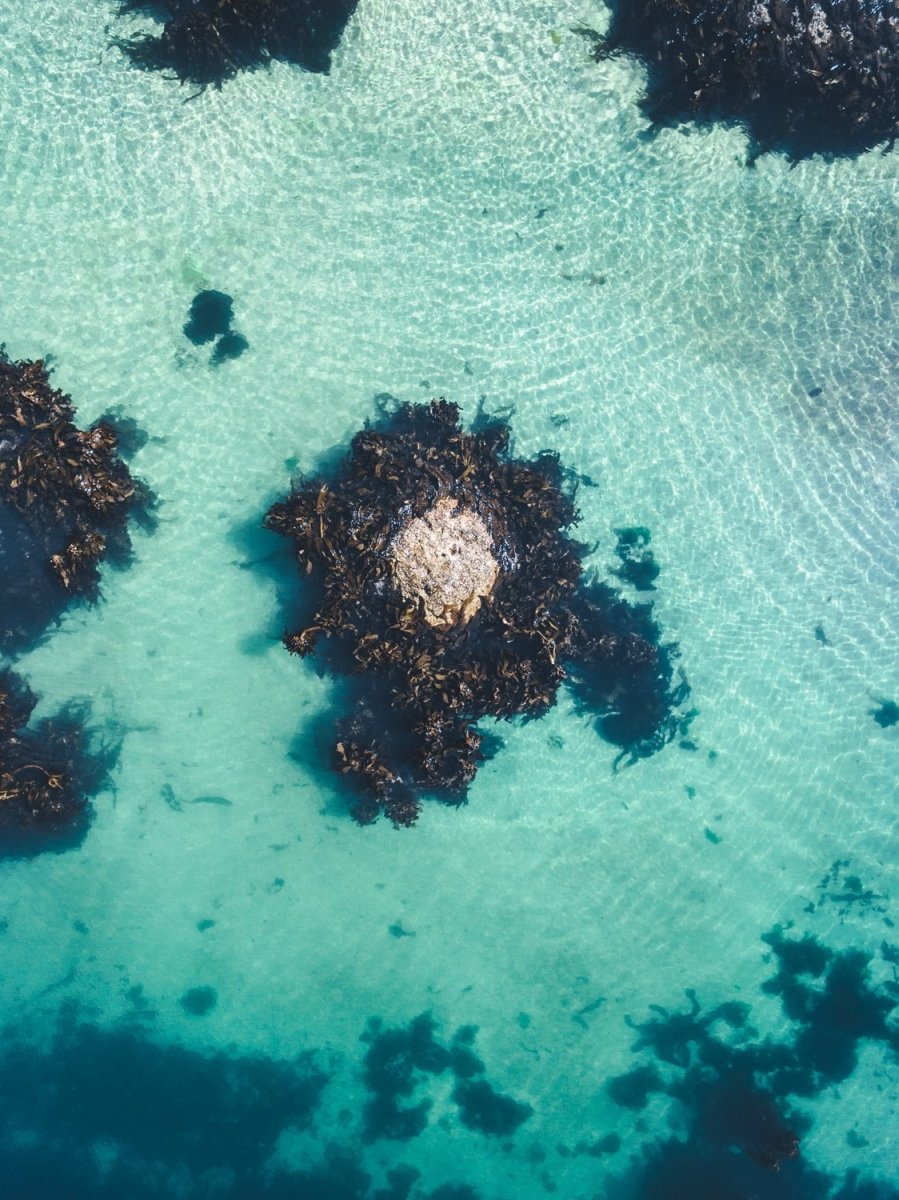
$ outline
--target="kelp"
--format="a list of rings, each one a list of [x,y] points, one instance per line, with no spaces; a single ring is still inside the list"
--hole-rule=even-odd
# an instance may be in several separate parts
[[[58,616],[70,599],[77,597],[93,602],[99,597],[100,564],[105,558],[121,566],[129,560],[131,546],[128,525],[131,516],[151,526],[153,497],[144,485],[133,478],[117,450],[119,436],[114,419],[99,420],[86,430],[77,429],[71,398],[51,386],[43,360],[12,362],[0,348],[0,648],[7,650],[28,640]],[[122,428],[126,440],[134,441],[134,431],[126,419]]]
[[[638,56],[647,64],[649,76],[643,108],[654,123],[662,125],[688,118],[736,120],[744,124],[758,151],[781,150],[794,160],[819,152],[828,155],[855,154],[883,142],[893,144],[899,124],[899,10],[888,0],[710,0],[611,0],[612,20],[604,37],[586,29],[579,30],[592,38],[597,60],[621,51]]]
[[[25,854],[54,845],[64,848],[81,840],[90,820],[89,798],[108,782],[108,774],[118,755],[118,744],[114,738],[99,746],[86,723],[87,712],[83,706],[71,704],[54,716],[29,725],[37,699],[21,677],[9,670],[0,671],[0,852]]]
[[[119,9],[122,14],[135,11],[163,17],[164,25],[160,35],[145,33],[115,40],[137,66],[147,69],[172,71],[182,83],[218,86],[241,71],[277,59],[297,64],[312,72],[329,72],[331,52],[337,47],[345,27],[356,6],[357,0],[157,0],[126,0]]]
[[[583,582],[584,546],[567,534],[578,518],[570,476],[555,453],[542,453],[528,461],[509,456],[510,427],[503,420],[479,420],[471,433],[461,429],[458,406],[441,399],[426,405],[403,404],[354,436],[347,455],[330,474],[296,481],[290,494],[267,511],[265,526],[292,540],[310,600],[309,623],[284,637],[288,650],[303,657],[317,651],[325,669],[349,678],[351,711],[338,722],[332,764],[359,792],[352,813],[361,824],[372,822],[383,812],[398,827],[415,823],[424,793],[450,804],[462,803],[479,766],[495,747],[475,725],[483,718],[540,717],[555,703],[560,684],[573,683],[582,702],[601,715],[600,731],[633,757],[653,752],[673,737],[680,724],[674,710],[689,690],[682,678],[674,679],[675,645],[663,645],[650,605],[633,606],[609,585]],[[398,583],[416,576],[398,569],[396,559],[413,524],[439,515],[446,528],[445,544],[431,549],[438,569],[440,556],[485,552],[476,537],[463,544],[453,528],[461,513],[485,529],[497,571],[488,595],[463,596],[436,622],[425,587],[417,595]],[[461,571],[460,579],[493,578],[492,573]]]

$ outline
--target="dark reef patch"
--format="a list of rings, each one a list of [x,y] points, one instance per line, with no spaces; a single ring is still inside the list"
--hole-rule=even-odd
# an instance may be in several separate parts
[[[30,855],[46,849],[64,850],[78,844],[86,834],[91,816],[89,798],[107,786],[120,749],[120,739],[108,730],[101,736],[88,726],[88,710],[85,704],[70,704],[55,716],[29,724],[37,699],[22,678],[7,669],[0,672],[0,854]]]
[[[555,454],[543,453],[528,462],[508,456],[510,430],[505,421],[480,415],[471,434],[461,429],[458,406],[438,399],[428,405],[386,404],[380,421],[356,434],[344,459],[325,474],[296,482],[288,498],[269,508],[266,528],[292,539],[308,597],[308,624],[283,639],[290,652],[305,656],[316,650],[325,671],[344,676],[351,714],[339,723],[332,764],[360,794],[352,813],[360,823],[374,822],[382,811],[397,827],[413,824],[425,793],[452,805],[462,804],[480,763],[497,748],[475,725],[481,718],[539,717],[554,704],[559,686],[568,681],[581,707],[598,715],[598,730],[631,760],[656,751],[684,729],[685,718],[674,713],[690,691],[681,673],[675,671],[676,645],[662,642],[651,604],[632,605],[608,584],[581,580],[585,547],[567,535],[577,518],[572,483]]]
[[[433,1101],[427,1097],[414,1101],[415,1093],[429,1075],[440,1075],[449,1070],[457,1081],[451,1096],[459,1108],[460,1121],[469,1128],[493,1136],[509,1136],[534,1113],[530,1106],[496,1092],[486,1080],[473,1078],[483,1074],[485,1066],[472,1050],[476,1032],[474,1026],[465,1026],[458,1030],[448,1047],[437,1038],[437,1025],[428,1013],[416,1017],[406,1028],[384,1028],[378,1019],[371,1019],[362,1040],[369,1046],[365,1056],[363,1079],[371,1097],[363,1109],[363,1141],[370,1143],[384,1139],[407,1142],[425,1131]]]
[[[778,926],[763,936],[776,963],[775,974],[761,985],[764,993],[778,997],[793,1028],[781,1040],[761,1039],[749,1023],[749,1006],[731,1001],[704,1012],[692,990],[689,1010],[674,1013],[654,1004],[652,1017],[639,1025],[629,1022],[639,1035],[632,1049],[653,1059],[608,1082],[609,1096],[624,1108],[641,1109],[654,1094],[672,1100],[672,1121],[681,1136],[649,1143],[629,1171],[610,1182],[608,1200],[729,1200],[751,1196],[763,1200],[846,1200],[850,1197],[897,1197],[888,1184],[860,1183],[852,1171],[841,1181],[814,1169],[800,1154],[800,1138],[811,1128],[811,1118],[794,1107],[796,1099],[815,1097],[846,1080],[856,1067],[859,1045],[864,1041],[881,1042],[893,1058],[899,1050],[899,1032],[893,1016],[899,1000],[872,982],[869,969],[871,957],[857,950],[834,951],[809,934],[797,939]]]
[[[779,150],[796,159],[812,154],[856,154],[884,141],[892,145],[899,127],[899,20],[895,4],[878,0],[713,0],[611,0],[612,20],[605,37],[581,28],[593,41],[597,60],[621,51],[639,56],[648,66],[648,87],[642,107],[654,124],[671,124],[689,117],[743,122],[758,151]]]
[[[129,444],[140,441],[136,425],[119,416],[102,419],[83,432],[74,425],[75,411],[68,396],[51,387],[43,361],[11,362],[0,346],[0,651],[18,649],[36,639],[74,597],[96,602],[99,595],[100,564],[105,560],[122,567],[131,560],[130,519],[153,529],[153,497],[146,487],[132,477],[118,450],[120,428]]]
[[[113,39],[140,68],[173,72],[181,82],[219,86],[241,70],[267,64],[273,59],[294,63],[312,72],[329,72],[331,55],[356,7],[357,0],[124,0],[119,9],[120,14],[138,12],[164,21],[162,33]]]

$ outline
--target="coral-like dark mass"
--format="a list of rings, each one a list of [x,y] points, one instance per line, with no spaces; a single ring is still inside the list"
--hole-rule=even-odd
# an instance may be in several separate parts
[[[795,159],[817,152],[828,154],[857,153],[884,141],[893,142],[899,129],[899,11],[886,0],[655,0],[612,0],[612,22],[606,37],[596,37],[595,54],[598,59],[620,50],[640,56],[648,65],[649,77],[644,107],[653,122],[662,124],[690,117],[743,121],[759,150],[780,149]]]
[[[304,480],[267,512],[266,527],[293,540],[300,568],[313,593],[314,614],[306,627],[285,637],[289,651],[304,656],[319,647],[328,669],[349,675],[356,699],[352,714],[338,725],[334,764],[361,792],[353,814],[360,823],[374,822],[382,809],[396,826],[412,825],[420,810],[420,794],[430,792],[449,804],[459,804],[489,748],[474,723],[485,717],[541,716],[554,704],[560,683],[570,680],[581,703],[600,713],[600,731],[633,756],[650,753],[672,738],[680,725],[672,710],[689,690],[682,680],[674,681],[675,645],[662,645],[650,605],[633,606],[606,584],[580,586],[585,548],[566,534],[578,517],[558,456],[546,452],[527,462],[508,456],[509,428],[505,422],[481,420],[473,433],[461,430],[457,405],[438,399],[427,405],[401,405],[378,425],[359,432],[332,477]]]
[[[101,749],[92,743],[83,709],[72,705],[56,716],[29,726],[29,721],[37,700],[24,681],[11,671],[0,671],[0,851],[26,854],[51,846],[63,848],[81,840],[89,823],[89,797],[108,782],[108,773],[117,756],[118,746],[111,742]]]
[[[358,0],[123,0],[120,13],[136,11],[163,17],[164,27],[160,35],[142,34],[116,42],[140,68],[173,71],[182,82],[219,85],[242,70],[278,59],[300,65],[310,71],[328,72],[331,57]]]
[[[112,422],[100,420],[84,432],[74,425],[74,408],[68,396],[51,387],[43,361],[10,362],[0,347],[0,648],[7,650],[30,639],[57,617],[72,596],[94,601],[99,595],[99,565],[104,558],[121,565],[130,558],[129,517],[148,522],[152,499],[146,487],[133,479],[117,451],[118,433]]]

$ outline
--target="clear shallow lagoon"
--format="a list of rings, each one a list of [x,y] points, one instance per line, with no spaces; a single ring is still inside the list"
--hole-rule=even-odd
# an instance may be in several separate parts
[[[899,159],[878,152],[833,164],[765,157],[749,170],[741,131],[687,126],[649,138],[637,107],[642,71],[626,59],[594,64],[572,25],[604,21],[601,5],[362,0],[326,77],[279,64],[200,95],[130,66],[108,39],[128,26],[109,5],[1,0],[0,336],[15,359],[49,354],[84,423],[119,404],[151,434],[132,467],[160,494],[160,529],[135,536],[135,566],[106,574],[102,605],[70,612],[57,632],[18,664],[49,712],[73,696],[91,696],[96,720],[125,731],[120,766],[80,850],[0,864],[0,993],[8,1046],[47,1046],[61,1014],[146,1045],[285,1060],[308,1051],[329,1078],[309,1129],[279,1138],[279,1162],[308,1173],[336,1150],[355,1155],[378,1187],[399,1162],[418,1168],[422,1195],[453,1181],[487,1198],[633,1196],[633,1162],[684,1125],[676,1104],[656,1095],[642,1111],[615,1104],[606,1081],[650,1060],[627,1024],[666,1009],[744,1001],[760,1034],[788,1035],[780,1003],[759,988],[776,970],[759,935],[791,920],[833,949],[869,952],[874,983],[896,982],[880,944],[898,942],[896,819],[899,731],[874,722],[875,697],[899,698],[899,447],[896,426]],[[543,722],[500,728],[506,747],[481,770],[462,811],[428,804],[416,829],[356,828],[317,745],[332,686],[279,645],[294,577],[278,540],[255,529],[268,503],[372,414],[374,395],[414,400],[442,394],[473,412],[512,405],[516,453],[552,449],[598,485],[580,487],[581,527],[599,572],[614,562],[614,526],[647,524],[662,569],[655,607],[693,685],[695,751],[673,746],[625,771],[565,698]],[[76,1131],[13,1110],[5,1146],[14,1177],[2,1200],[51,1196],[35,1163],[69,1159],[71,1197],[94,1196],[105,1172],[135,1168],[153,1195],[264,1197],[227,1174],[228,1152],[159,1151],[118,1137],[84,1061],[59,1053],[46,1086],[70,1086]],[[461,1124],[449,1074],[428,1076],[412,1100],[433,1099],[428,1131],[409,1141],[361,1141],[363,1033],[370,1016],[401,1026],[430,1010],[444,1039],[470,1024],[491,1085],[535,1109],[512,1137],[491,1137]],[[792,1105],[813,1118],[802,1159],[840,1185],[848,1169],[899,1186],[894,1144],[899,1071],[884,1042],[865,1042],[849,1079]],[[251,350],[217,368],[180,331],[200,286],[228,291]],[[786,1162],[778,1177],[751,1165],[760,1196],[808,1196]],[[189,1014],[179,1000],[195,987],[214,987],[218,1003],[204,1016]],[[622,1138],[616,1154],[559,1153],[612,1133]],[[835,901],[853,876],[877,899]],[[363,1196],[331,1182],[295,1195]]]

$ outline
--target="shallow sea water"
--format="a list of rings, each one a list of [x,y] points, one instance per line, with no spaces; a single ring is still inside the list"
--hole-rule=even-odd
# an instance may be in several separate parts
[[[647,1060],[625,1018],[645,1022],[653,1005],[685,1010],[690,987],[704,1007],[741,999],[760,1033],[784,1036],[782,1008],[759,987],[774,971],[759,935],[789,921],[836,950],[865,950],[878,984],[896,981],[879,948],[897,938],[896,787],[899,731],[873,721],[878,697],[899,698],[899,449],[896,422],[899,159],[876,151],[852,161],[790,163],[769,154],[749,169],[740,130],[686,126],[650,137],[637,107],[642,71],[627,59],[594,64],[572,25],[605,21],[601,4],[362,0],[326,77],[277,64],[200,95],[130,67],[108,38],[128,26],[107,4],[0,0],[0,204],[0,336],[14,358],[50,356],[84,423],[118,404],[151,435],[132,466],[161,497],[158,533],[136,536],[133,568],[105,574],[102,604],[70,612],[47,642],[19,661],[46,714],[77,695],[124,737],[119,767],[80,849],[0,864],[2,1071],[14,1046],[46,1047],[61,1019],[129,1035],[135,1045],[286,1060],[308,1051],[330,1077],[308,1130],[281,1130],[275,1159],[307,1174],[330,1156],[354,1155],[377,1189],[399,1162],[421,1170],[420,1194],[467,1183],[485,1198],[633,1196],[639,1162],[682,1125],[676,1105],[656,1096],[643,1111],[614,1104],[606,1082]],[[555,449],[582,475],[580,531],[601,574],[614,562],[615,526],[648,525],[662,570],[654,604],[693,687],[692,750],[675,744],[625,770],[565,696],[544,721],[500,728],[506,746],[481,771],[461,811],[429,803],[413,831],[356,827],[320,755],[332,684],[280,647],[295,582],[285,547],[257,528],[265,507],[373,414],[376,394],[412,400],[444,395],[473,413],[512,406],[515,452]],[[154,1196],[274,1196],[228,1173],[229,1155],[142,1145],[117,1131],[100,1095],[104,1080],[60,1052],[43,1086],[63,1088],[79,1122],[41,1123],[24,1103],[0,1129],[12,1171],[0,1197],[90,1196],[120,1168],[136,1170]],[[491,1085],[535,1110],[513,1136],[489,1136],[461,1124],[448,1075],[428,1076],[413,1098],[433,1100],[427,1132],[407,1142],[362,1139],[364,1028],[373,1015],[400,1026],[429,1010],[445,1038],[470,1024]],[[899,1186],[895,1144],[899,1072],[883,1042],[864,1042],[853,1074],[792,1106],[813,1118],[802,1156],[837,1187],[848,1171]],[[180,331],[200,286],[228,291],[250,351],[216,368]],[[806,1196],[786,1162],[777,1178],[757,1167],[757,1195]],[[367,1196],[333,1179],[295,1184],[295,1196]],[[69,1159],[68,1192],[53,1191],[35,1163]],[[214,987],[218,1003],[201,1017],[179,1002],[194,987]],[[615,1132],[621,1149],[603,1156],[569,1152]],[[874,898],[851,899],[854,876]],[[210,1136],[197,1103],[196,1137]]]

